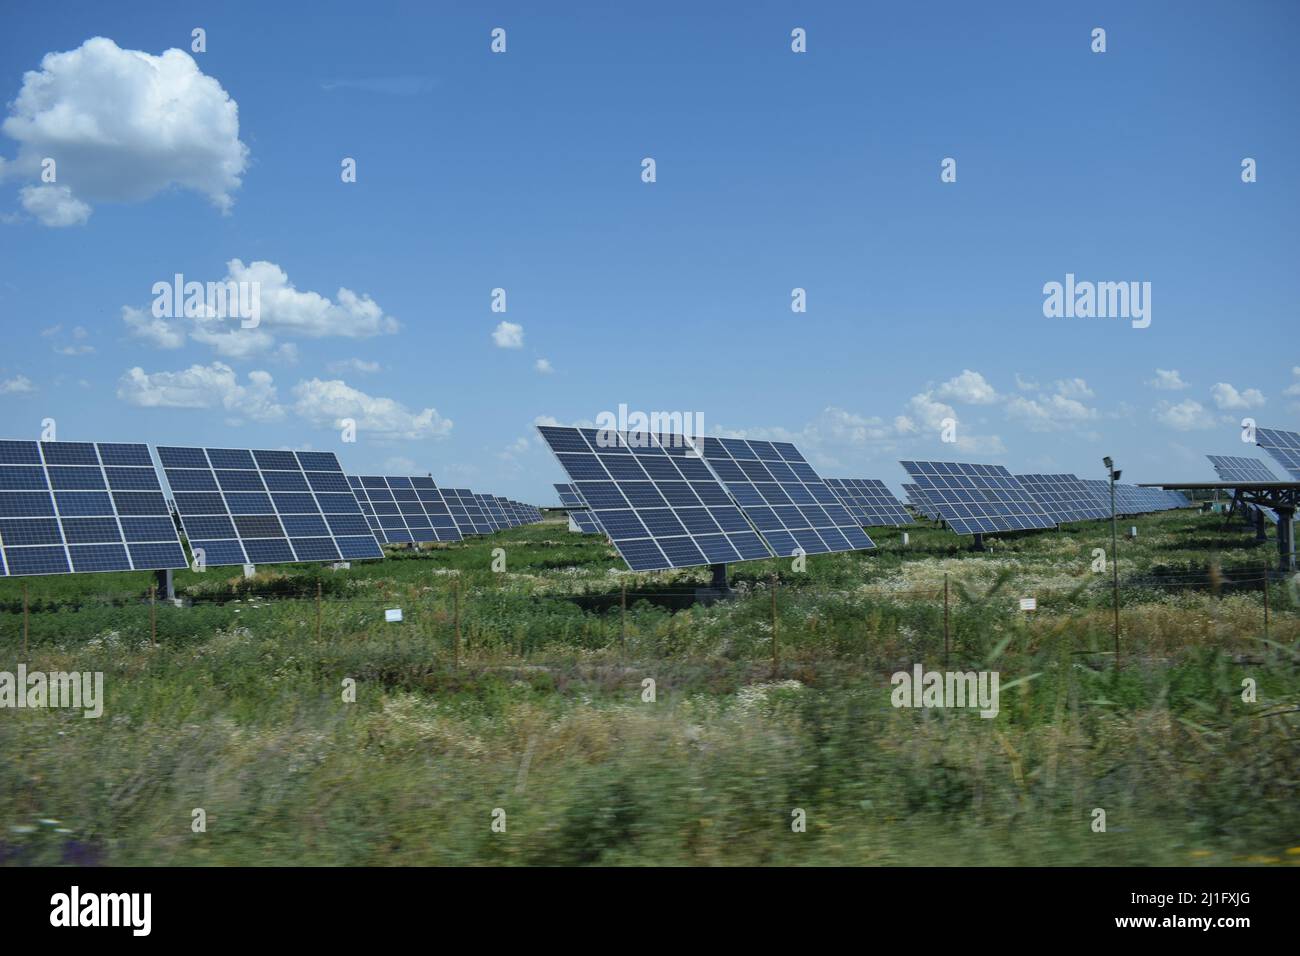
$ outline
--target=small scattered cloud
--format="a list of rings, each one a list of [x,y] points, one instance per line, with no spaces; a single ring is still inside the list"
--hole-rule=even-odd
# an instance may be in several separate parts
[[[502,320],[491,334],[496,347],[516,349],[523,347],[524,337],[524,331],[521,325]]]
[[[1155,369],[1155,377],[1145,383],[1150,387],[1158,390],[1173,391],[1186,389],[1190,386],[1183,381],[1178,370]]]
[[[1218,408],[1227,411],[1245,410],[1262,406],[1266,401],[1265,397],[1258,389],[1250,388],[1239,391],[1231,384],[1220,382],[1214,385],[1211,390],[1212,397]]]
[[[415,411],[390,398],[372,396],[350,386],[341,380],[323,380],[314,378],[300,383],[292,389],[295,399],[294,410],[300,417],[318,427],[339,429],[343,418],[355,420],[359,435],[380,440],[413,440],[447,437],[454,424],[431,407]]]
[[[968,404],[985,405],[997,403],[999,395],[980,373],[967,369],[958,375],[934,389],[934,395],[940,399]]]
[[[551,374],[554,370],[548,359],[544,358],[538,358],[535,363],[535,367],[536,371],[542,374]]]
[[[1153,411],[1153,415],[1158,422],[1177,431],[1188,431],[1213,427],[1215,423],[1212,415],[1198,402],[1190,398],[1177,403],[1161,400]]]
[[[381,371],[381,364],[376,361],[370,361],[357,358],[351,358],[344,360],[331,361],[326,368],[331,372],[336,373],[355,372],[363,374],[373,374]]]
[[[269,372],[258,370],[249,372],[242,384],[232,367],[219,362],[208,365],[194,365],[185,370],[148,373],[138,366],[130,369],[119,380],[117,394],[120,399],[136,407],[159,408],[223,409],[239,419],[267,422],[284,418],[284,409],[277,401],[276,389]]]
[[[20,394],[34,392],[35,388],[31,381],[26,377],[20,374],[5,380],[0,380],[0,394]]]

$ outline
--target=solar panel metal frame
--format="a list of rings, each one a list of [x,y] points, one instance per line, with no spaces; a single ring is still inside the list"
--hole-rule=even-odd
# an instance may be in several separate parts
[[[666,442],[648,433],[626,433],[554,426],[537,426],[541,434],[607,536],[633,571],[662,570],[772,558],[771,549],[700,457],[669,435]]]
[[[347,475],[348,480],[377,539],[384,543],[424,543],[461,541],[462,537],[440,491],[432,479],[424,476]]]
[[[1109,517],[1109,509],[1102,506],[1090,489],[1073,473],[1039,474],[1035,473],[1015,476],[1045,512],[1059,524],[1088,520],[1097,520]]]
[[[0,440],[0,576],[151,571],[186,568],[188,563],[147,445],[138,443],[57,442]]]
[[[912,516],[882,481],[875,479],[849,478],[826,478],[825,482],[840,498],[843,504],[864,527],[876,527],[897,526],[914,523]]]
[[[1040,530],[1054,528],[1055,522],[1004,466],[962,462],[902,461],[904,467],[938,519],[943,521],[957,534],[978,534],[1022,530]]]
[[[383,557],[383,551],[334,452],[180,446],[154,446],[191,549],[202,549],[206,565],[218,566],[353,560]]]

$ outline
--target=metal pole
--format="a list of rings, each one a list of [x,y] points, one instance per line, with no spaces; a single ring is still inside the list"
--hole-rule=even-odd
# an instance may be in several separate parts
[[[29,609],[28,594],[28,586],[26,580],[23,583],[23,655],[24,661],[28,656]]]
[[[774,678],[778,671],[779,662],[777,604],[776,596],[777,580],[776,576],[773,572],[770,576],[770,589],[772,636],[772,673]]]
[[[1110,491],[1112,514],[1112,570],[1113,592],[1115,664],[1117,671],[1120,666],[1120,626],[1118,574],[1117,522],[1115,499],[1115,483],[1113,467],[1110,471]]]
[[[1263,570],[1263,597],[1264,619],[1264,637],[1267,641],[1269,637],[1270,612],[1269,599],[1269,570],[1266,563]]]
[[[150,614],[151,636],[151,642],[155,647],[157,646],[156,629],[156,601],[157,585],[151,585],[150,592]]]
[[[950,652],[950,615],[949,592],[949,575],[946,571],[944,579],[944,637],[945,659],[945,666],[947,666]]]
[[[626,612],[627,608],[626,599],[626,584],[624,581],[621,586],[621,603],[620,626],[620,645],[623,652],[626,652]]]
[[[460,613],[460,593],[459,578],[454,576],[453,582],[454,616],[454,629],[453,662],[454,667],[459,667],[459,660],[461,636]]]
[[[322,591],[321,581],[317,581],[316,596],[315,600],[316,608],[316,639],[319,644],[322,638],[322,607],[321,603]]]

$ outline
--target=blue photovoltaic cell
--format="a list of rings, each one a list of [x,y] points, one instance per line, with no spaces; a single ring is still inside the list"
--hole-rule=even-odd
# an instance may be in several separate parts
[[[1046,513],[1058,524],[1109,517],[1109,508],[1101,505],[1094,494],[1077,476],[1068,473],[1016,475],[1017,479]]]
[[[1300,433],[1270,428],[1257,428],[1255,435],[1257,444],[1265,449],[1288,473],[1292,480],[1300,481]]]
[[[1026,489],[1001,465],[924,461],[902,461],[902,465],[913,480],[931,516],[943,521],[957,534],[971,534],[1003,531],[1052,528],[1056,523],[1042,509]]]
[[[857,520],[791,443],[725,438],[702,438],[703,458],[776,554],[786,556],[798,553],[813,554],[869,549],[875,547]]]
[[[367,475],[346,477],[375,536],[385,543],[460,541],[462,536],[442,493],[431,479],[425,476],[397,477]]]
[[[116,443],[2,441],[0,445],[0,546],[4,574],[15,575],[173,569],[186,567],[185,556],[146,445]]]
[[[156,449],[192,550],[201,551],[206,566],[330,561],[382,557],[382,549],[365,524],[362,510],[333,453],[160,446]],[[357,533],[340,536],[334,527]]]
[[[485,535],[493,532],[493,528],[474,493],[468,489],[453,489],[443,489],[445,500],[462,535],[474,534]]]
[[[1279,480],[1263,461],[1250,457],[1240,457],[1207,455],[1221,481],[1262,482],[1275,482]]]
[[[837,479],[829,478],[824,481],[837,495],[846,508],[863,527],[895,526],[913,523],[913,519],[902,504],[880,480],[853,478]]]
[[[766,558],[773,555],[701,459],[690,454],[673,439],[586,429],[539,426],[539,432],[561,461],[569,457],[574,492],[632,570],[652,570]]]

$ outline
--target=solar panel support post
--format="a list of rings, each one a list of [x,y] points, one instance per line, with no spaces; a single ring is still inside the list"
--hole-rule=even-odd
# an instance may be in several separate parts
[[[983,533],[976,532],[973,536],[972,551],[982,552],[986,550]]]
[[[1296,559],[1294,529],[1294,521],[1295,511],[1293,507],[1284,509],[1276,509],[1278,517],[1278,526],[1279,568],[1282,572],[1287,573],[1296,571]]]
[[[711,565],[711,588],[723,591],[728,590],[727,571],[727,566],[724,562]]]
[[[1262,543],[1266,541],[1266,521],[1263,511],[1257,508],[1254,515],[1256,538],[1257,542]]]
[[[151,645],[157,647],[156,619],[156,610],[157,584],[150,586],[150,617],[151,639]]]
[[[779,664],[778,624],[777,607],[777,578],[775,574],[771,574],[769,580],[771,612],[772,644],[772,677],[775,678],[778,672]]]
[[[1264,639],[1269,641],[1270,610],[1269,601],[1269,571],[1266,564],[1263,570],[1263,604],[1264,626]]]
[[[170,602],[175,602],[174,573],[172,569],[161,569],[155,572],[156,576],[156,587],[162,594],[164,599]]]

